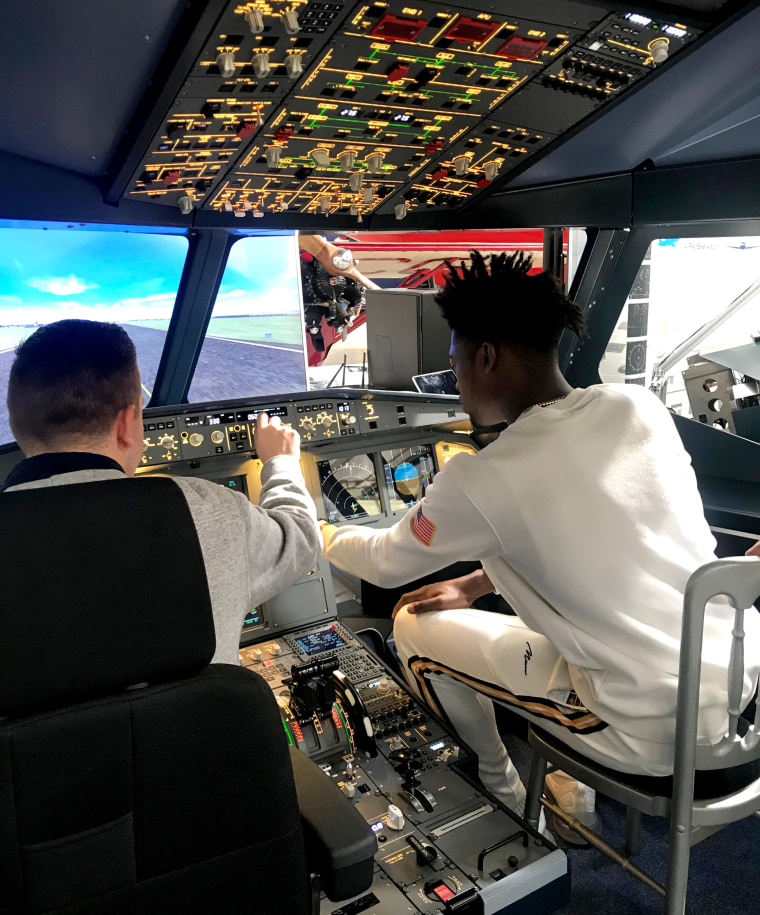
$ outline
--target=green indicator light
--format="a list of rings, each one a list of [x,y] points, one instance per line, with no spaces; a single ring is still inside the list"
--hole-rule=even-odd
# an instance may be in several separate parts
[[[290,746],[296,746],[286,722],[283,719],[283,726],[289,742]]]

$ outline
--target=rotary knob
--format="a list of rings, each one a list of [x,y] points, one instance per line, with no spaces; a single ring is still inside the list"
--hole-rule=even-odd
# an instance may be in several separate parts
[[[189,437],[189,444],[196,447],[201,445],[204,440],[204,436],[200,433],[194,432]]]
[[[341,422],[344,426],[354,425],[357,421],[355,416],[351,414],[342,414],[340,418]]]
[[[323,427],[327,428],[331,426],[333,422],[333,418],[330,414],[326,414],[321,417],[319,421]]]
[[[160,438],[158,442],[159,446],[167,450],[171,450],[175,445],[175,440],[174,436],[170,435],[165,435]]]
[[[282,649],[280,644],[275,642],[271,645],[269,649],[270,653],[273,657],[281,656]]]
[[[312,432],[315,428],[315,424],[313,419],[309,418],[306,418],[301,421],[301,425],[304,431],[308,432]]]
[[[211,441],[215,444],[221,444],[224,440],[224,433],[220,430],[214,430],[211,435]]]
[[[377,686],[377,690],[378,694],[384,694],[389,692],[390,686],[390,680],[386,677],[382,677],[379,681]]]

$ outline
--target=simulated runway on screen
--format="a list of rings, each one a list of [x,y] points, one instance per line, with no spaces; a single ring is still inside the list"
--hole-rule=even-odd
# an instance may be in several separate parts
[[[306,379],[303,350],[300,346],[284,343],[246,342],[207,337],[204,342],[192,384],[189,400],[198,402],[270,394],[289,393],[306,389]],[[146,391],[152,392],[156,373],[166,338],[165,331],[125,324],[124,328],[135,344],[143,376],[145,400],[149,399]],[[6,396],[10,369],[14,359],[14,347],[0,352],[0,444],[10,442]]]

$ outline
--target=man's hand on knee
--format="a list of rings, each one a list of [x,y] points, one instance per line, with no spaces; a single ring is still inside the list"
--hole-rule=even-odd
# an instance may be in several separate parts
[[[483,569],[469,575],[443,582],[433,583],[403,595],[394,607],[392,615],[393,620],[405,606],[409,613],[416,614],[453,609],[461,609],[469,607],[475,599],[493,591],[493,586]]]

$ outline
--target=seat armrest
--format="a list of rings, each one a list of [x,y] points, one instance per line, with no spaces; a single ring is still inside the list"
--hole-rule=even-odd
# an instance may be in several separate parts
[[[320,874],[323,889],[330,901],[343,901],[367,890],[372,884],[377,841],[375,835],[351,802],[312,760],[295,748],[290,747],[291,759],[306,850],[307,863],[310,869]]]

